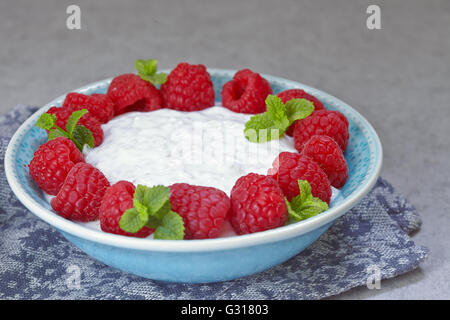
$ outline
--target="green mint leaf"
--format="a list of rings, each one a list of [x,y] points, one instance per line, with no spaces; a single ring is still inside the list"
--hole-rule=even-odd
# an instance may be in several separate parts
[[[140,202],[148,208],[149,215],[160,216],[162,217],[163,214],[157,215],[161,209],[164,213],[167,213],[167,206],[170,211],[170,204],[169,200],[170,190],[168,187],[160,185],[149,187],[142,185],[137,185],[134,197]]]
[[[313,197],[312,199],[305,202],[302,207],[301,210],[302,220],[307,219],[316,215],[324,211],[328,210],[328,204],[325,202],[319,199],[320,198]]]
[[[58,127],[56,127],[52,129],[48,132],[48,140],[52,140],[57,138],[60,137],[64,137],[69,138],[67,132],[62,129]]]
[[[81,117],[88,112],[86,109],[82,109],[73,112],[67,121],[66,126],[66,131],[56,125],[57,117],[52,114],[45,113],[41,115],[36,124],[38,127],[49,131],[48,134],[48,139],[51,140],[55,139],[59,137],[65,137],[73,141],[79,150],[83,152],[83,146],[86,144],[93,148],[94,146],[94,139],[91,131],[85,127],[77,124]]]
[[[266,112],[252,116],[245,126],[244,134],[249,141],[259,143],[281,138],[288,128],[294,121],[307,116],[313,111],[313,104],[304,99],[295,99],[286,106],[279,97],[275,95],[268,95],[265,101],[267,109]],[[306,102],[301,101],[299,100],[305,100]]]
[[[307,219],[329,209],[328,204],[316,197],[313,197],[311,191],[311,187],[308,181],[304,180],[298,180],[298,182],[300,193],[298,196],[292,198],[290,202],[286,199],[285,199],[288,211],[290,221],[299,221]]]
[[[152,212],[152,216],[156,218],[161,220],[170,210],[171,212],[171,205],[169,200],[168,200],[162,205],[164,206],[160,207],[157,211]]]
[[[163,73],[161,73],[157,74],[157,65],[158,61],[154,59],[142,60],[144,59],[137,59],[135,62],[135,67],[138,73],[139,77],[140,77],[144,80],[153,83],[151,84],[159,85],[165,83],[167,80],[167,74]]]
[[[126,232],[135,233],[142,229],[146,224],[148,222],[144,220],[146,219],[142,219],[142,215],[138,212],[138,210],[134,208],[130,208],[124,212],[119,221],[119,226],[122,230]]]
[[[42,129],[47,130],[48,130],[52,129],[55,125],[57,119],[55,115],[46,113],[43,113],[40,117],[36,123],[36,126]]]
[[[293,208],[294,206],[288,201],[286,197],[285,196],[285,201],[287,208],[289,220],[298,221],[302,220],[302,216],[296,212]],[[288,222],[289,224],[289,221]]]
[[[284,133],[289,126],[290,125],[288,117],[286,112],[286,108],[281,99],[275,95],[268,95],[265,101],[267,108],[267,112],[274,123],[280,130]]]
[[[138,185],[135,190],[133,198],[133,207],[124,212],[119,222],[120,228],[125,231],[135,233],[145,226],[155,229],[155,239],[184,239],[184,223],[181,217],[176,213],[172,211],[169,199],[170,193],[170,188],[160,185],[149,187],[142,185]]]
[[[137,59],[135,62],[135,67],[139,74],[143,74],[152,75],[156,73],[157,69],[157,65],[158,61],[155,59],[150,59],[146,60],[142,59]]]
[[[168,187],[162,185],[158,185],[151,188],[146,191],[146,199],[145,199],[147,206],[148,206],[151,213],[156,213],[167,204],[169,200],[170,190]]]
[[[312,198],[311,187],[308,181],[306,180],[298,180],[299,192],[300,190],[299,199],[300,203],[303,203]]]
[[[73,133],[78,121],[82,118],[81,117],[87,113],[88,113],[88,110],[86,109],[82,109],[80,110],[74,111],[70,116],[66,124],[66,131],[68,132],[69,136],[73,136]]]
[[[143,185],[138,185],[135,190],[133,198],[133,202],[134,208],[138,210],[138,212],[146,215],[146,226],[155,229],[161,224],[164,217],[171,209],[170,200],[169,202],[170,188],[160,185],[150,187]]]
[[[154,229],[156,229],[161,223],[162,218],[160,219],[154,216],[148,216],[148,220],[146,224],[147,227]]]
[[[138,184],[136,188],[133,197],[133,204],[136,200],[137,201],[141,203],[144,204],[145,194],[147,189],[149,189],[149,187],[142,185]]]
[[[305,99],[292,99],[285,103],[285,105],[287,117],[289,120],[290,124],[291,124],[297,120],[303,119],[309,116],[314,110],[314,104],[311,102]]]
[[[244,134],[247,139],[251,142],[258,142],[256,143],[271,141],[269,140],[279,139],[284,133],[284,131],[281,131],[271,117],[269,113],[265,112],[265,113],[255,115],[251,117],[249,121],[245,125]]]
[[[162,72],[160,73],[149,76],[145,76],[143,79],[150,82],[155,85],[159,85],[164,84],[167,80],[167,76],[169,76],[165,73]]]
[[[72,139],[75,143],[77,146],[81,146],[81,148],[79,147],[80,151],[84,151],[83,150],[84,145],[88,145],[90,148],[94,148],[95,143],[93,135],[91,131],[84,126],[82,125],[76,125],[73,130],[72,135]]]
[[[147,224],[149,219],[149,209],[147,205],[145,203],[145,194],[148,187],[142,185],[138,185],[135,190],[133,198],[133,206],[137,211],[140,215],[142,220],[146,222],[144,223]]]
[[[180,215],[170,210],[162,219],[161,223],[156,229],[154,235],[154,239],[177,240],[182,240],[184,237],[184,224],[183,220]]]
[[[133,206],[137,211],[141,217],[141,219],[147,223],[149,215],[147,207],[136,199],[134,197],[133,202]]]
[[[151,215],[148,216],[148,221],[146,225],[150,228],[156,229],[161,223],[164,217],[170,212],[171,212],[171,206],[170,201],[166,201],[166,203],[156,212]]]

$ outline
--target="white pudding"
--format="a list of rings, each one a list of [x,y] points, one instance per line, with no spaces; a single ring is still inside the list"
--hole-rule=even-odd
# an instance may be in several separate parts
[[[262,143],[250,143],[243,134],[244,127],[251,115],[235,113],[219,105],[201,111],[191,112],[183,112],[167,109],[162,109],[150,112],[131,112],[118,116],[102,126],[104,133],[104,140],[101,145],[93,149],[86,148],[84,153],[86,162],[101,170],[112,184],[120,180],[126,180],[133,183],[151,186],[160,184],[168,186],[174,183],[184,182],[189,184],[215,187],[229,193],[238,178],[251,172],[265,174],[278,154],[283,151],[296,152],[292,138],[286,136],[278,140]]]

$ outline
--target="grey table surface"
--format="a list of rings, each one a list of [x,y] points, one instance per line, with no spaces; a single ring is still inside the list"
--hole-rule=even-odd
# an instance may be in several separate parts
[[[70,90],[94,81],[132,71],[135,58],[159,58],[161,68],[170,68],[182,61],[204,64],[209,67],[238,69],[247,67],[259,72],[297,80],[328,92],[349,103],[369,120],[378,132],[384,148],[383,175],[418,208],[424,220],[422,229],[413,236],[414,242],[431,248],[431,254],[419,269],[396,278],[382,281],[380,291],[361,287],[331,298],[336,299],[450,299],[450,293],[450,0],[383,1],[379,0],[299,1],[242,0],[238,1],[137,1],[99,0],[95,1],[19,0],[12,1],[0,0],[0,115],[19,104],[41,105]],[[69,30],[66,26],[68,4],[77,4],[81,10],[81,30]],[[366,9],[371,3],[381,7],[381,30],[368,30]]]

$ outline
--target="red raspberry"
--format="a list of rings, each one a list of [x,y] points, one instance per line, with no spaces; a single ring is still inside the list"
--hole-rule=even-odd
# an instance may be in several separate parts
[[[289,101],[289,100],[296,99],[302,99],[302,98],[307,100],[313,102],[314,106],[314,110],[318,110],[325,109],[322,103],[314,96],[309,94],[303,90],[301,89],[290,89],[281,92],[276,95],[283,101],[281,102],[285,103]]]
[[[95,117],[100,123],[105,123],[112,119],[114,115],[114,104],[106,95],[102,94],[93,94],[91,96],[79,93],[73,92],[68,94],[67,94],[62,106],[64,108],[68,108],[71,110],[77,110],[86,109],[89,111],[90,115]]]
[[[296,153],[282,152],[273,163],[273,168],[268,170],[268,175],[269,175],[276,179],[280,187],[289,201],[295,196],[299,194],[298,180],[307,180],[311,187],[311,192],[314,197],[318,197],[323,201],[329,203],[331,196],[331,189],[329,181],[326,174],[318,164],[309,157]]]
[[[330,137],[321,135],[317,135],[311,137],[303,146],[302,154],[309,157],[321,166],[327,175],[331,185],[336,188],[340,188],[343,187],[348,177],[348,167],[342,151],[337,143]]]
[[[67,219],[79,221],[92,221],[98,218],[100,204],[106,190],[110,185],[107,179],[98,169],[87,163],[80,162],[74,165],[68,174],[63,185],[56,196],[51,201],[52,208],[60,215]]]
[[[108,88],[107,95],[115,104],[115,115],[116,115],[131,111],[151,111],[159,109],[162,107],[162,99],[160,91],[151,83],[142,79],[138,75],[132,74],[123,74],[114,78]]]
[[[178,183],[170,186],[170,201],[173,211],[178,213],[183,219],[185,226],[185,239],[197,239],[214,238],[218,237],[227,218],[230,207],[230,198],[222,191],[211,187],[195,186],[184,183]]]
[[[102,129],[101,124],[95,117],[87,113],[81,117],[77,124],[84,126],[92,132],[94,138],[95,146],[99,145],[103,142],[104,134]],[[76,111],[68,107],[67,108],[59,107],[52,107],[46,112],[50,114],[54,114],[57,118],[56,125],[61,128],[65,130],[67,121],[72,113]]]
[[[168,76],[167,81],[161,87],[161,91],[163,98],[164,107],[171,109],[182,111],[198,111],[213,106],[215,102],[215,96],[213,84],[205,66],[200,64],[198,65],[193,65],[186,63],[179,63],[176,68],[172,70]]]
[[[133,198],[135,190],[135,186],[131,183],[127,181],[120,181],[115,184],[107,188],[100,205],[99,210],[99,216],[101,229],[106,232],[127,236],[143,238],[149,236],[154,230],[148,227],[144,227],[136,233],[131,233],[123,231],[119,226],[119,222],[124,212],[133,207]]]
[[[63,137],[59,137],[43,144],[37,149],[29,165],[29,171],[32,178],[43,191],[51,195],[56,195],[63,184],[67,175],[74,165],[79,162],[84,162],[82,154],[71,140]]]
[[[348,128],[349,124],[347,119],[343,114],[337,111],[325,110],[321,110],[315,111],[309,116],[304,119],[296,121],[294,129],[294,139],[295,147],[300,153],[305,142],[313,135],[325,135],[334,139],[343,151],[347,148],[349,137],[349,133]]]
[[[314,96],[309,94],[303,90],[301,89],[291,89],[280,92],[277,95],[282,101],[284,104],[290,100],[295,99],[302,99],[302,98],[307,100],[313,102],[314,106],[314,110],[320,110],[324,109],[324,107],[322,103]],[[287,129],[286,134],[290,136],[293,136],[294,126],[294,124],[293,124]]]
[[[251,76],[256,75],[260,77],[263,81],[262,82],[267,89],[271,91],[271,87],[268,81],[262,77],[261,77],[259,73],[254,72],[251,70],[247,68],[246,69],[242,69],[236,72],[233,78],[235,80],[239,82],[243,85],[245,85],[248,81],[248,80]]]
[[[230,218],[232,226],[236,233],[241,234],[245,234],[268,230],[282,226],[286,223],[288,216],[287,209],[283,193],[278,184],[274,179],[268,176],[251,173],[238,179],[231,192],[231,214]]]
[[[248,69],[244,69],[237,72],[234,76],[232,80],[224,84],[221,94],[222,98],[222,105],[227,108],[235,112],[241,113],[252,114],[262,113],[262,112],[266,111],[266,107],[265,100],[270,93],[273,93],[269,82],[258,74]]]

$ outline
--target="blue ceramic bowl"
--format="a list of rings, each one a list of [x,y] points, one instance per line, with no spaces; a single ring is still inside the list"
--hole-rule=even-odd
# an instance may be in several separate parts
[[[57,229],[71,242],[89,255],[113,267],[147,278],[166,281],[196,283],[222,281],[241,277],[259,272],[281,263],[296,255],[315,241],[332,225],[334,221],[358,203],[370,190],[375,183],[380,171],[382,160],[382,148],[378,137],[372,126],[356,111],[345,103],[326,93],[300,83],[266,75],[263,75],[270,83],[275,93],[288,89],[301,88],[313,95],[323,102],[326,108],[342,112],[349,120],[350,141],[345,155],[349,168],[349,179],[339,194],[332,202],[328,210],[310,219],[267,231],[247,235],[205,240],[162,240],[131,238],[102,232],[65,219],[54,213],[44,195],[31,179],[27,166],[31,160],[34,152],[41,144],[47,141],[46,133],[34,126],[39,116],[52,106],[61,104],[65,95],[50,102],[34,114],[19,128],[10,141],[5,157],[5,170],[9,184],[20,201],[33,213]],[[209,69],[215,87],[216,97],[220,97],[221,86],[235,74],[234,70]],[[75,91],[88,94],[95,93],[105,93],[111,79],[107,79],[81,88]]]

